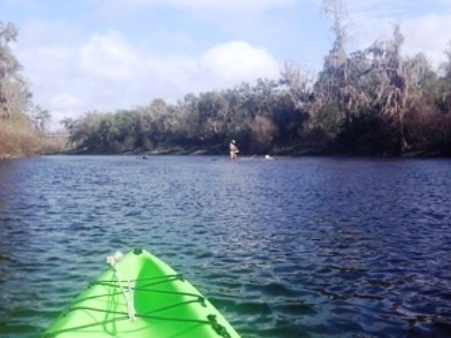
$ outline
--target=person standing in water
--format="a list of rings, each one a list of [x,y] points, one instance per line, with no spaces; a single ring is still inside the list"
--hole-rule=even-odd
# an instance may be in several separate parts
[[[237,157],[237,153],[239,153],[239,150],[237,146],[236,145],[235,140],[233,140],[229,143],[229,147],[230,159],[236,159]]]

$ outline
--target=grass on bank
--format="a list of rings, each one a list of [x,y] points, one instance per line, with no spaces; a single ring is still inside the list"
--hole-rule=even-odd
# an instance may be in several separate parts
[[[48,138],[43,134],[35,131],[34,127],[22,121],[0,120],[0,159],[5,159],[29,157],[45,154],[52,154],[59,153],[67,149],[67,141],[61,138],[57,139]]]

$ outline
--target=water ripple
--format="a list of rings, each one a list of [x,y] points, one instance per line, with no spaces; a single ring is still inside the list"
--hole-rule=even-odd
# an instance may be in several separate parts
[[[0,162],[0,226],[2,233],[0,252],[0,332],[11,338],[36,336],[88,282],[99,274],[105,257],[113,251],[141,246],[155,253],[185,275],[220,309],[244,337],[451,337],[451,216],[449,212],[451,177],[450,160],[382,160],[360,159],[279,159],[272,161],[253,159],[230,161],[220,157],[153,157],[147,160],[123,156],[66,157],[62,156]]]

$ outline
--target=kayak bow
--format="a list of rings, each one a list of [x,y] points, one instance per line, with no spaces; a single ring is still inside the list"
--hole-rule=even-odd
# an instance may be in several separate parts
[[[107,261],[111,266],[105,271],[84,290],[74,300],[59,316],[56,320],[44,333],[43,338],[59,337],[58,338],[101,337],[141,338],[148,337],[156,338],[171,337],[240,338],[238,334],[217,309],[193,286],[169,266],[153,255],[143,249],[135,249],[124,256],[118,255],[108,257]]]

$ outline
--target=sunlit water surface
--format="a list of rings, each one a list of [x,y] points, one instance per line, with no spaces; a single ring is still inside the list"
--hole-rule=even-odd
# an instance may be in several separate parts
[[[103,270],[105,257],[114,251],[142,247],[154,253],[184,275],[212,301],[244,338],[277,337],[451,337],[451,160],[405,160],[309,158],[265,160],[256,158],[230,161],[225,157],[167,156],[151,157],[146,160],[131,156],[66,157],[62,156],[0,162],[0,337],[37,337],[73,297]]]

